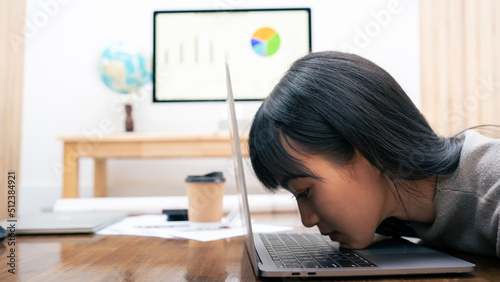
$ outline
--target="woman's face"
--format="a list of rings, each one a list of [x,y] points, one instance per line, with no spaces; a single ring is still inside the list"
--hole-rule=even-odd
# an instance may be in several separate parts
[[[288,181],[290,191],[296,196],[302,222],[307,227],[317,226],[322,234],[328,236],[334,241],[338,241],[341,247],[356,249],[365,248],[371,243],[376,229],[385,218],[393,215],[397,208],[396,201],[383,174],[357,152],[352,162],[344,167],[318,156],[295,152],[291,154],[297,158],[315,175],[321,178],[320,180],[308,177],[295,178]]]

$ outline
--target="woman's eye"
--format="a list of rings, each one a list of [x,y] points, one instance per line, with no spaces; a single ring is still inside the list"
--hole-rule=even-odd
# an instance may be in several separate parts
[[[305,188],[305,191],[297,195],[296,198],[297,200],[301,198],[306,198],[308,197],[309,189],[308,187],[306,190]]]

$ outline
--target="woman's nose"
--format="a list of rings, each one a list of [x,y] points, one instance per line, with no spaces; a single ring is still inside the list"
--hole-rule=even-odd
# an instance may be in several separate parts
[[[305,227],[309,227],[307,228],[313,227],[318,224],[319,220],[319,218],[317,215],[313,210],[310,204],[306,203],[299,203],[298,201],[298,205],[302,223]]]

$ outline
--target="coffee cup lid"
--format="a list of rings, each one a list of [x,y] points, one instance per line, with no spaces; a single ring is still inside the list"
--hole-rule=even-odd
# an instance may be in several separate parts
[[[191,175],[186,178],[186,182],[213,182],[217,183],[221,182],[225,182],[225,179],[222,172],[213,172],[208,174],[202,175]]]

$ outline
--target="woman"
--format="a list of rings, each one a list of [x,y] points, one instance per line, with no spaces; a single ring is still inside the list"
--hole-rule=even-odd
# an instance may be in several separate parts
[[[450,138],[443,138],[436,135],[423,116],[395,80],[385,71],[373,63],[356,55],[334,52],[311,53],[294,63],[261,106],[254,119],[249,136],[250,155],[253,168],[260,181],[271,191],[281,188],[287,189],[296,197],[303,224],[308,227],[318,226],[320,232],[346,248],[365,248],[371,243],[375,232],[397,235],[416,235],[428,243],[440,247],[450,247],[477,254],[500,256],[500,140],[490,139],[470,130]]]

